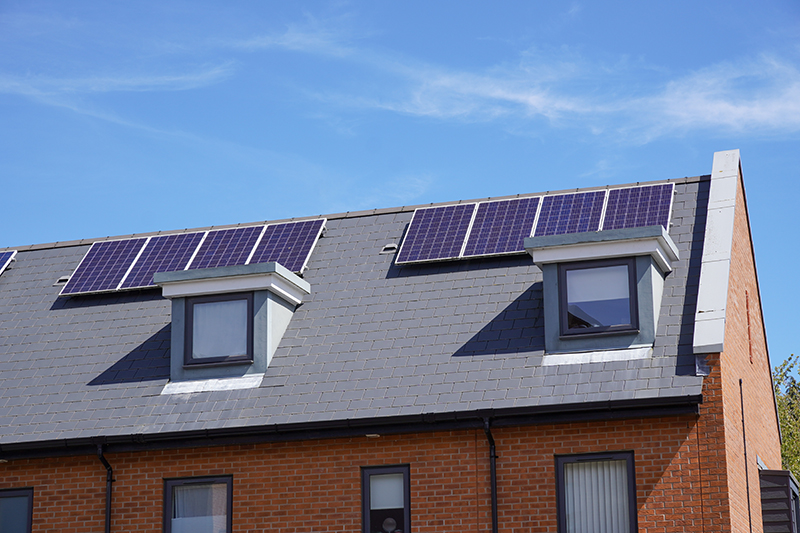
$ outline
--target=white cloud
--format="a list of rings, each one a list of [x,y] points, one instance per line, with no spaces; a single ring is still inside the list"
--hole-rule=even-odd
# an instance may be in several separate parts
[[[632,101],[628,109],[638,116],[632,126],[644,129],[652,137],[701,129],[718,129],[730,133],[741,133],[790,132],[800,131],[800,69],[788,61],[763,55],[759,59],[743,61],[738,63],[728,62],[697,71],[685,77],[668,82],[661,92]]]
[[[60,78],[44,76],[14,76],[10,75],[0,76],[0,92],[33,96],[44,95],[87,93],[161,91],[173,91],[188,90],[213,84],[229,76],[233,72],[232,64],[228,62],[223,64],[207,66],[194,71],[175,74],[147,75],[132,74],[104,75],[70,78]]]

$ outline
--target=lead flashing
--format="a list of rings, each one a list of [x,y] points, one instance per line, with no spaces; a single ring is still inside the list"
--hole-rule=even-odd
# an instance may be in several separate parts
[[[741,166],[739,150],[715,152],[713,160],[706,227],[704,241],[698,292],[693,343],[694,354],[717,353],[724,351],[725,324],[737,189],[741,174]]]

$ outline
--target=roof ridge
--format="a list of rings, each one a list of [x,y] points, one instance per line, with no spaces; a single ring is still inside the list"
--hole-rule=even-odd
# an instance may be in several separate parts
[[[296,217],[280,219],[200,227],[137,233],[37,244],[0,248],[0,252],[8,250],[28,251],[89,245],[96,242],[165,235],[179,234],[283,223],[324,218],[331,220],[345,219],[406,212],[412,212],[420,208],[483,202],[488,201],[498,201],[530,197],[535,197],[601,190],[623,188],[664,183],[685,183],[698,182],[711,176],[701,175],[699,176],[635,182],[623,184],[613,184],[581,188],[575,188],[483,198],[449,201],[385,208]]]

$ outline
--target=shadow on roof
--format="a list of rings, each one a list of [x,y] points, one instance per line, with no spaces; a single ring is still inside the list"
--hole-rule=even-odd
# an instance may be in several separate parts
[[[169,323],[152,336],[130,352],[90,382],[91,386],[140,382],[144,381],[167,380],[170,376],[170,356],[171,326]]]
[[[460,348],[453,355],[457,357],[512,353],[524,353],[544,350],[543,284],[540,280],[534,283],[496,316]]]
[[[385,278],[394,278],[431,275],[449,273],[496,269],[532,265],[532,257],[526,253],[519,255],[496,256],[483,258],[449,260],[443,261],[433,261],[424,263],[396,265],[393,261]]]
[[[58,297],[51,306],[50,310],[68,309],[130,303],[158,300],[167,300],[162,297],[160,288],[151,289],[108,293],[76,295],[65,297]]]

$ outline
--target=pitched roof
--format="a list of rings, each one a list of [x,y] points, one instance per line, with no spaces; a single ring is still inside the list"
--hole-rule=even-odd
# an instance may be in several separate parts
[[[88,242],[21,247],[11,268],[0,276],[0,453],[37,445],[50,446],[101,437],[128,441],[189,432],[237,431],[249,428],[338,427],[408,420],[456,420],[482,413],[536,414],[619,405],[662,405],[699,399],[703,377],[695,375],[692,331],[709,187],[708,177],[669,180],[676,185],[669,233],[681,254],[666,282],[652,357],[626,361],[545,366],[541,272],[526,255],[397,266],[394,255],[378,253],[387,242],[400,243],[414,210],[410,207],[328,216],[327,231],[314,250],[304,276],[313,292],[296,311],[260,387],[252,389],[161,395],[169,379],[170,303],[156,290],[60,298],[56,279],[71,274],[89,247]]]

